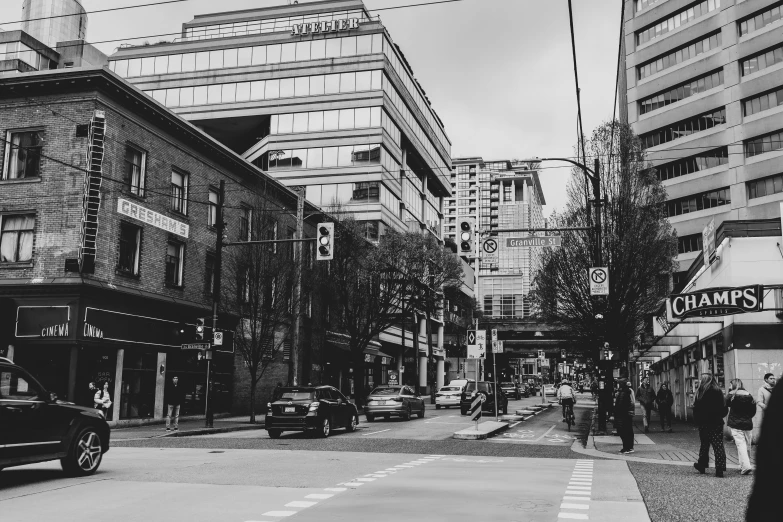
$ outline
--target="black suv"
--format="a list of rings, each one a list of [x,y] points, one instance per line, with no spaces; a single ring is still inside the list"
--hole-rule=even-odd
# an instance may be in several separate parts
[[[57,400],[56,394],[47,392],[41,384],[22,368],[8,359],[0,358],[0,469],[33,463],[60,459],[63,470],[70,475],[80,476],[91,475],[99,468],[103,454],[109,450],[110,429],[102,414],[97,410]]]
[[[267,413],[265,419],[265,428],[271,438],[275,439],[279,437],[283,431],[312,431],[324,438],[329,436],[334,428],[345,428],[350,432],[355,431],[359,421],[358,411],[356,406],[352,403],[338,390],[330,386],[319,386],[317,387],[282,387],[275,390],[275,400],[267,405]]]
[[[478,383],[474,382],[468,382],[465,386],[461,395],[460,409],[462,415],[466,415],[474,399],[478,396],[482,398],[482,410],[487,411],[494,411],[495,405],[495,391],[494,383],[485,381],[479,381]],[[504,414],[508,414],[508,397],[505,393],[502,388],[498,387],[498,393],[497,398],[498,410]]]

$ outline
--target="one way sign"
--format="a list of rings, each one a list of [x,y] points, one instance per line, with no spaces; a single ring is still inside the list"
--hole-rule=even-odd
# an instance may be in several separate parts
[[[467,333],[467,354],[468,358],[473,359],[481,358],[483,356],[477,332],[478,331],[470,330]]]

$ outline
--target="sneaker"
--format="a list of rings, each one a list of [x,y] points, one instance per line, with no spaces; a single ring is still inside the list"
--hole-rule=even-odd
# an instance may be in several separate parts
[[[752,468],[749,468],[741,471],[741,475],[748,475],[752,473]]]
[[[724,476],[724,472],[721,470],[716,470],[716,475],[715,473],[716,478],[723,478]]]
[[[167,433],[169,431],[171,431],[169,427],[166,427],[166,429]]]
[[[176,427],[172,428],[176,431],[178,431],[178,427]]]
[[[698,470],[700,474],[705,474],[706,467],[702,467],[699,463],[694,463],[693,467]]]
[[[628,454],[636,452],[633,450],[635,449],[630,449],[628,450],[624,453]]]
[[[618,451],[620,452],[619,453],[623,454],[627,453],[627,450],[623,449],[622,449]]]

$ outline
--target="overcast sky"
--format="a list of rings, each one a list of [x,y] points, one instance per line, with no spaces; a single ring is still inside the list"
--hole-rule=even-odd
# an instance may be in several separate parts
[[[443,122],[452,144],[452,157],[481,156],[486,159],[572,156],[576,137],[576,107],[567,0],[464,0],[458,2],[377,12],[393,39],[401,48]],[[578,63],[585,133],[612,117],[621,0],[573,0]],[[288,0],[191,0],[181,3],[89,15],[87,37],[90,42],[176,33],[193,15],[287,4]],[[563,206],[569,168],[542,169],[541,178],[547,204],[545,214]],[[17,22],[21,17],[22,0],[0,0],[0,22]],[[86,10],[149,3],[154,0],[81,0]],[[364,0],[368,9],[423,3],[432,0]],[[102,51],[111,54],[122,42],[97,44]],[[19,29],[18,23],[0,25],[3,30]],[[147,38],[153,43],[173,36]],[[127,40],[139,44],[145,40]]]

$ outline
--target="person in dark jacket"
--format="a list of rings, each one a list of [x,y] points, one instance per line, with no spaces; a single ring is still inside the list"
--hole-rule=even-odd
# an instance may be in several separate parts
[[[184,402],[185,394],[183,387],[178,385],[178,377],[175,376],[165,391],[165,397],[168,408],[168,415],[166,421],[166,431],[171,431],[171,419],[174,418],[173,430],[178,430],[178,423],[181,404]]]
[[[781,514],[780,497],[780,475],[783,468],[783,415],[783,385],[777,384],[771,392],[763,420],[757,445],[756,462],[756,468],[754,472],[754,482],[746,512],[746,522],[769,521],[779,519]]]
[[[753,472],[749,457],[751,447],[753,424],[753,418],[756,412],[756,402],[752,395],[744,387],[741,379],[732,379],[730,383],[730,390],[726,402],[729,409],[728,426],[736,445],[741,474],[747,475]]]
[[[671,408],[674,402],[673,395],[669,387],[668,383],[664,382],[661,385],[655,399],[658,406],[658,409],[662,431],[667,431],[665,426],[668,422],[668,433],[672,432],[671,424],[672,420],[672,413]]]
[[[614,410],[615,426],[622,441],[623,446],[619,453],[627,454],[634,452],[633,417],[635,407],[632,396],[632,391],[629,387],[625,378],[618,379],[619,387],[615,401]]]
[[[723,440],[723,419],[728,412],[723,394],[717,382],[711,373],[704,373],[701,377],[694,404],[693,411],[694,418],[699,428],[700,443],[699,460],[693,465],[702,475],[709,466],[709,447],[712,446],[715,458],[716,477],[722,477],[726,468],[726,458]]]
[[[649,432],[649,426],[651,413],[656,397],[655,391],[649,382],[649,379],[645,378],[637,391],[636,396],[637,399],[640,403],[643,409],[643,421],[645,433]]]

